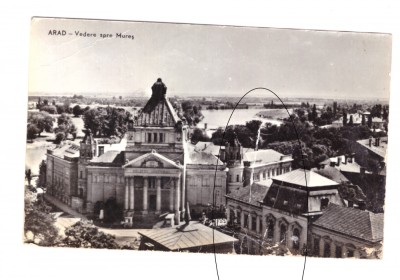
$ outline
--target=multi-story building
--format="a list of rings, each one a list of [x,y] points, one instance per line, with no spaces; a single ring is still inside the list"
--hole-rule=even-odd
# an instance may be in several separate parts
[[[117,203],[123,207],[125,216],[145,216],[151,214],[174,213],[176,224],[182,219],[189,204],[206,206],[210,204],[218,206],[225,203],[227,170],[225,164],[220,161],[213,155],[202,152],[189,150],[187,146],[188,138],[188,127],[179,117],[166,96],[166,85],[159,79],[152,87],[152,96],[136,118],[131,120],[128,124],[128,131],[121,143],[110,145],[94,139],[89,129],[85,131],[85,136],[79,145],[65,144],[48,151],[47,158],[49,162],[47,172],[50,185],[48,194],[58,198],[73,208],[85,213],[93,213],[96,202],[105,202],[112,197]]]

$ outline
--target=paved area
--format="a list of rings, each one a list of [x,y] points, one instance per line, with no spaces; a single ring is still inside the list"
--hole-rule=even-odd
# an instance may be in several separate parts
[[[70,207],[57,199],[53,197],[48,195],[44,195],[45,200],[51,204],[55,206],[62,211],[76,218],[87,219],[83,215],[78,212],[74,210]]]

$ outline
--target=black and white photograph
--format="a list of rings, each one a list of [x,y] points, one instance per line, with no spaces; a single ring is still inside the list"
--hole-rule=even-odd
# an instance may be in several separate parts
[[[385,33],[350,32],[239,26],[35,17],[31,21],[29,56],[29,90],[27,103],[26,150],[24,196],[24,233],[22,242],[29,246],[194,253],[294,257],[356,259],[382,259],[384,255],[384,227],[389,116],[392,49],[392,35]]]

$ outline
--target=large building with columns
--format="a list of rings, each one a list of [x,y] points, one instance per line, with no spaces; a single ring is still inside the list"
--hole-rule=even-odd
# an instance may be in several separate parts
[[[52,177],[64,174],[75,177],[70,180],[66,178],[68,182],[63,189],[51,186],[48,194],[60,199],[78,211],[89,214],[94,211],[96,203],[103,203],[112,198],[123,207],[125,217],[145,217],[156,216],[162,213],[174,213],[175,223],[179,223],[185,216],[185,212],[189,205],[206,207],[211,204],[218,206],[225,204],[227,169],[225,165],[214,155],[188,149],[188,128],[184,121],[180,118],[167,98],[165,85],[160,79],[152,86],[152,95],[145,106],[133,119],[128,122],[128,130],[123,140],[125,144],[102,148],[100,153],[98,141],[94,139],[90,130],[85,130],[85,135],[79,146],[68,144],[61,145],[54,150],[62,150],[57,153],[48,149],[47,159],[61,163],[48,165],[48,182],[54,181]],[[62,170],[58,170],[56,166],[61,166]]]

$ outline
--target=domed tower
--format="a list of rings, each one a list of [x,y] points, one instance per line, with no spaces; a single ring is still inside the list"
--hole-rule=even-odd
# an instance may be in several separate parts
[[[241,165],[243,157],[243,148],[239,141],[238,140],[236,134],[234,134],[234,138],[232,142],[232,143],[227,142],[225,146],[225,160],[227,164],[228,167],[231,167]]]
[[[90,129],[87,129],[82,131],[86,134],[85,135],[83,139],[80,143],[80,160],[85,162],[92,159],[96,154],[96,143],[94,140],[92,133]]]
[[[232,143],[226,143],[225,148],[224,155],[224,159],[220,159],[225,161],[229,169],[228,174],[228,193],[243,186],[243,148],[237,138],[236,133]]]

